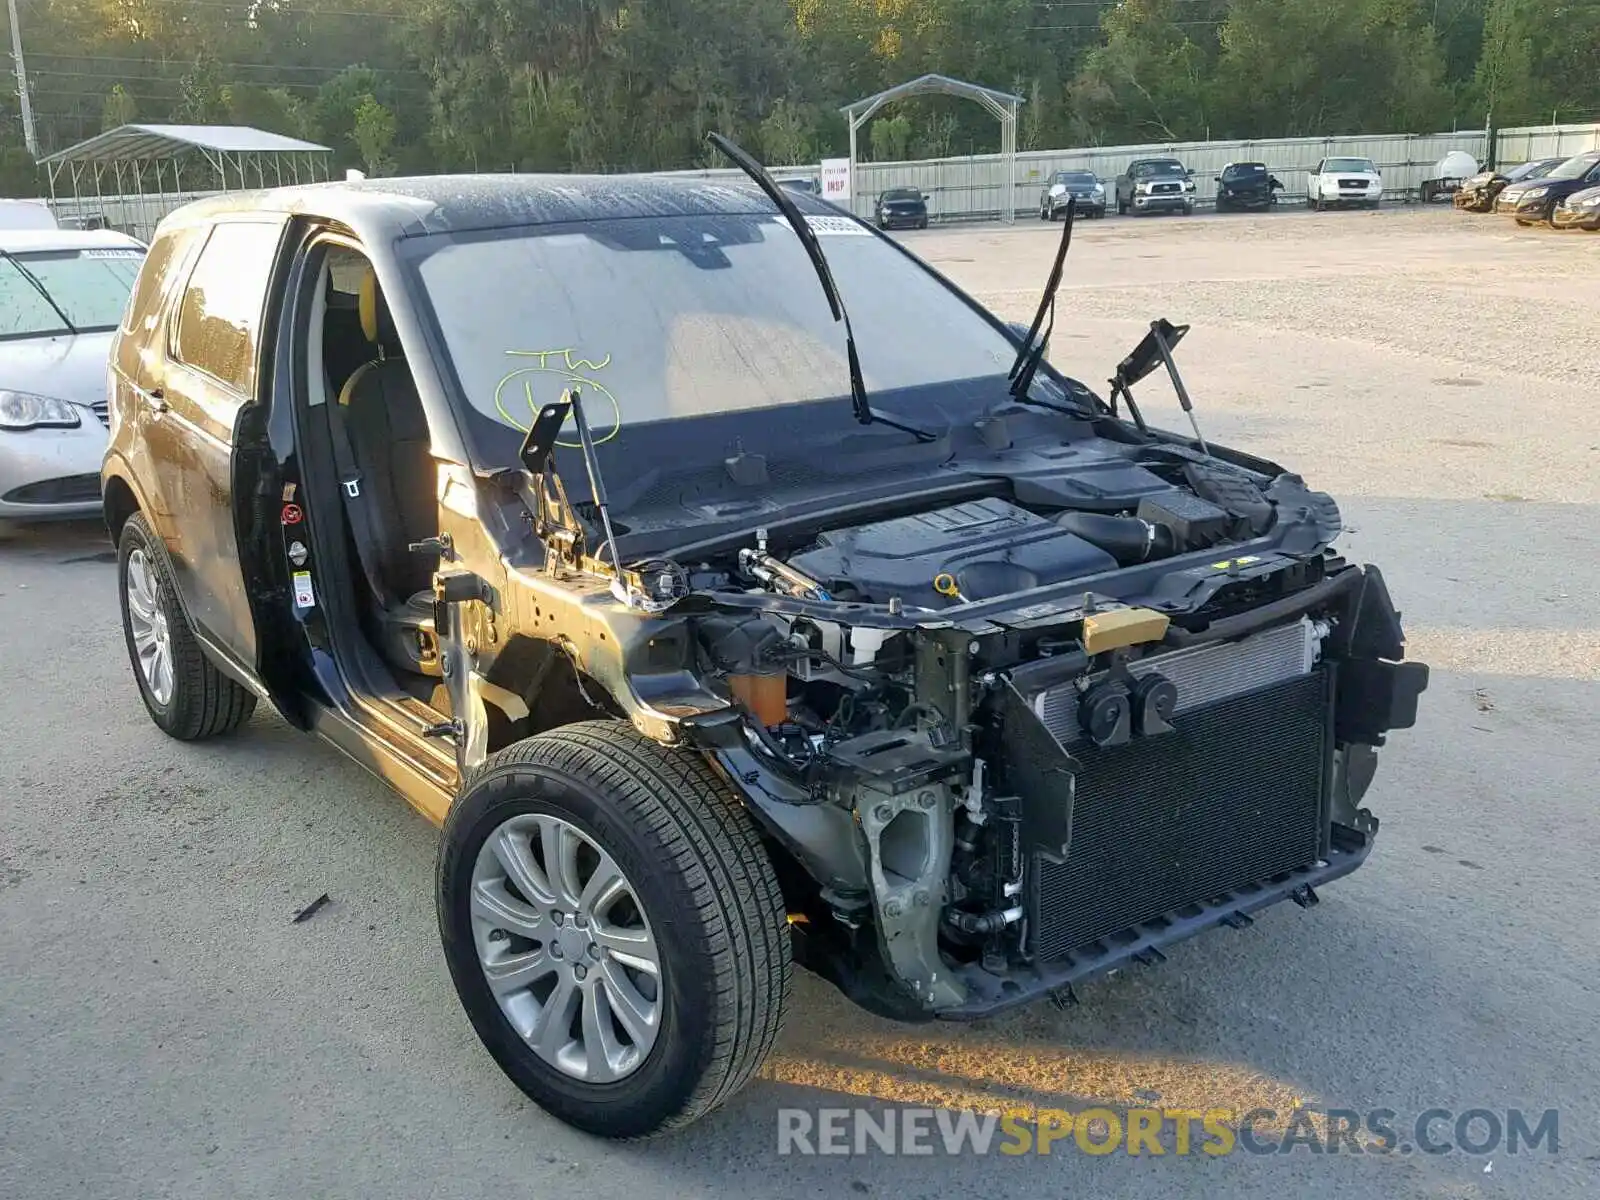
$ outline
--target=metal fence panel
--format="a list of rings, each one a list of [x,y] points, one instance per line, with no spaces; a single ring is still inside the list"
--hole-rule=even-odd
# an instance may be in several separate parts
[[[1292,202],[1304,198],[1308,174],[1322,157],[1335,156],[1371,158],[1383,173],[1386,195],[1413,197],[1447,152],[1461,150],[1481,161],[1486,158],[1487,140],[1482,130],[1422,135],[1404,134],[1152,144],[1018,152],[1015,184],[1008,199],[1003,156],[992,154],[919,161],[858,163],[850,208],[860,216],[871,216],[876,196],[891,187],[916,187],[929,196],[929,213],[934,222],[997,218],[1008,202],[1016,213],[1036,212],[1045,180],[1057,169],[1091,170],[1111,188],[1114,179],[1133,159],[1167,154],[1179,158],[1195,176],[1197,202],[1203,206],[1214,201],[1217,175],[1231,161],[1262,161],[1285,185],[1284,196]],[[212,192],[177,196],[111,196],[56,200],[57,218],[101,213],[113,225],[147,237],[159,220],[178,205]],[[1498,132],[1496,161],[1511,162],[1600,149],[1599,123],[1507,129]],[[668,175],[723,180],[741,179],[738,169],[717,167],[661,173]],[[777,178],[817,178],[816,163],[772,168]]]
[[[1566,157],[1594,150],[1600,150],[1600,123],[1510,128],[1499,130],[1497,136],[1497,163],[1511,164],[1538,159],[1561,156]]]
[[[1303,197],[1309,173],[1327,155],[1371,158],[1383,173],[1386,195],[1414,195],[1447,152],[1459,150],[1483,160],[1487,143],[1484,132],[1171,143],[1019,152],[1012,207],[1021,214],[1037,209],[1045,181],[1056,169],[1090,170],[1110,185],[1134,159],[1165,155],[1179,158],[1195,178],[1197,202],[1207,204],[1214,200],[1217,176],[1230,161],[1262,161],[1285,184],[1285,194],[1292,199]],[[1002,156],[995,154],[929,161],[859,164],[852,208],[860,215],[871,215],[873,197],[890,186],[918,186],[931,195],[930,212],[934,219],[997,217],[1001,213],[1006,188]]]

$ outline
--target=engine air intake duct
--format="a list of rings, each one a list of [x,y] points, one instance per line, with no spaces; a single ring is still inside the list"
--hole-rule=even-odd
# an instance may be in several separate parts
[[[1106,551],[1124,566],[1168,557],[1176,552],[1177,546],[1172,530],[1165,526],[1136,517],[1077,512],[1067,512],[1055,517],[1055,523],[1061,528]]]

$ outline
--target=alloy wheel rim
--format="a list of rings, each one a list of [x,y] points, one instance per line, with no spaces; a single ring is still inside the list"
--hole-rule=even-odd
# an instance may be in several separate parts
[[[579,827],[554,815],[533,813],[510,818],[493,830],[478,854],[471,877],[470,910],[475,944],[484,978],[506,1020],[539,1058],[569,1077],[592,1084],[616,1082],[635,1072],[648,1056],[661,1029],[664,995],[658,946],[635,889],[608,853]]]
[[[147,555],[142,549],[134,549],[128,557],[125,587],[129,625],[138,666],[146,686],[157,703],[164,706],[170,702],[174,688],[173,660],[170,629],[166,614],[160,602],[159,586]]]

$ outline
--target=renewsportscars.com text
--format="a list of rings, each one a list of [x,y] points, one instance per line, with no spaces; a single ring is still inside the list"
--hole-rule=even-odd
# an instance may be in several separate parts
[[[1119,1111],[1101,1107],[1079,1111],[1032,1109],[1000,1113],[928,1108],[848,1108],[778,1109],[778,1154],[783,1155],[1018,1155],[1074,1152],[1097,1156],[1120,1153],[1133,1156],[1324,1154],[1441,1154],[1559,1153],[1559,1110],[1429,1109],[1405,1120],[1393,1109],[1296,1108],[1285,1115],[1264,1107],[1247,1111],[1138,1108]]]

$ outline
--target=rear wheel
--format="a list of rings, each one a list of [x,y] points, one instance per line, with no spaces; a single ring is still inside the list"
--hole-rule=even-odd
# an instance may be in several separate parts
[[[589,1133],[632,1138],[690,1123],[736,1093],[764,1061],[780,1029],[791,969],[786,913],[771,862],[740,799],[697,753],[665,749],[620,722],[589,722],[559,729],[509,746],[480,767],[446,819],[437,875],[438,914],[444,951],[460,1000],[484,1045],[510,1079],[551,1114]]]
[[[119,592],[126,643],[141,696],[152,719],[163,731],[180,740],[199,740],[232,731],[245,722],[254,711],[257,696],[225,675],[206,657],[183,611],[166,547],[137,512],[123,524],[118,547]]]

